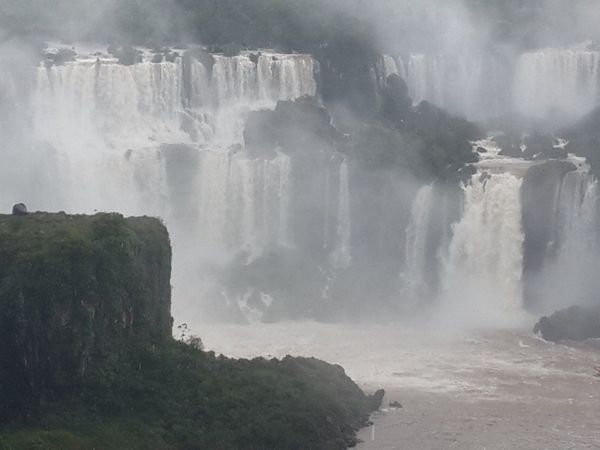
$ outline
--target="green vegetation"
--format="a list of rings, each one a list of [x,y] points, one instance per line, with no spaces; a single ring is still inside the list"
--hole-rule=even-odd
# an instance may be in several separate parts
[[[0,449],[96,449],[305,448],[346,448],[355,442],[355,431],[366,423],[370,411],[377,407],[338,367],[311,359],[234,361],[201,351],[201,340],[191,335],[184,344],[171,338],[170,295],[170,245],[167,230],[156,218],[125,218],[115,214],[84,216],[38,213],[20,217],[0,216],[0,381]]]
[[[123,351],[113,361],[89,378],[78,393],[67,402],[46,405],[46,414],[30,426],[9,426],[0,432],[0,449],[42,448],[46,449],[113,448],[194,449],[215,448],[226,449],[267,448],[289,449],[300,448],[319,448],[344,449],[354,444],[354,432],[366,423],[371,406],[370,401],[344,373],[342,369],[313,359],[287,358],[281,361],[273,360],[234,361],[201,351],[181,342],[169,341],[157,345],[133,346]]]

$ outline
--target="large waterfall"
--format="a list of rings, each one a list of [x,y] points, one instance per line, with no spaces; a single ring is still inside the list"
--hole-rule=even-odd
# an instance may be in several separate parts
[[[600,52],[589,50],[585,47],[580,48],[554,49],[546,49],[524,54],[519,59],[516,70],[514,92],[514,100],[517,110],[525,115],[536,117],[543,117],[548,114],[555,112],[578,115],[588,112],[598,104],[600,65]]]
[[[211,55],[200,49],[176,50],[181,56],[167,60],[147,51],[137,53],[135,64],[124,64],[100,51],[76,56],[74,60],[55,65],[46,61],[39,66],[31,99],[33,115],[33,138],[31,166],[39,164],[51,170],[36,178],[38,184],[18,192],[31,209],[58,210],[73,212],[117,211],[129,215],[151,215],[163,218],[169,227],[174,245],[174,291],[177,302],[202,303],[198,296],[210,298],[222,296],[226,288],[219,285],[237,260],[249,263],[272,254],[282,254],[298,245],[290,217],[311,204],[321,204],[321,193],[308,194],[304,189],[313,181],[295,186],[295,177],[304,177],[305,167],[315,167],[315,162],[305,161],[295,166],[294,159],[279,149],[246,151],[243,128],[251,111],[275,109],[278,101],[317,95],[316,62],[309,55],[248,52],[235,56]],[[349,164],[343,157],[333,155],[322,174],[320,165],[315,171],[315,183],[327,172],[328,179],[328,205],[315,213],[314,223],[327,224],[321,250],[328,259],[324,271],[345,269],[351,264],[351,200]],[[6,210],[16,200],[9,195],[1,199]],[[5,194],[12,192],[8,187],[1,190]]]
[[[454,235],[449,247],[446,271],[445,287],[454,302],[459,297],[475,304],[471,306],[476,308],[487,302],[492,305],[506,308],[519,309],[522,305],[523,244],[524,238],[521,219],[520,192],[521,180],[510,173],[496,174],[478,173],[473,178],[470,185],[465,188],[464,211],[460,222],[454,226]]]
[[[396,274],[396,293],[408,306],[435,301],[483,312],[520,310],[524,304],[525,234],[521,201],[522,182],[529,167],[542,163],[504,157],[490,142],[474,143],[486,147],[476,173],[463,190],[460,202],[437,182],[418,188],[412,201],[390,187],[377,193],[387,200],[375,205],[368,179],[349,155],[312,149],[245,149],[244,126],[250,111],[275,108],[278,101],[317,95],[316,62],[308,55],[249,52],[231,58],[193,49],[172,60],[159,62],[147,51],[136,64],[126,65],[107,55],[81,56],[59,65],[46,62],[37,67],[32,101],[32,142],[27,169],[36,181],[25,187],[5,180],[0,200],[4,209],[10,208],[15,191],[34,209],[64,210],[70,212],[118,211],[127,214],[160,216],[169,225],[175,250],[175,296],[220,295],[228,289],[212,285],[213,293],[179,285],[208,276],[217,285],[223,272],[240,263],[243,268],[268,261],[314,271],[314,286],[326,278],[331,291],[346,292],[334,283],[350,283],[360,269],[367,280],[370,268],[359,269],[368,256],[374,262],[384,250],[390,255],[383,270]],[[552,290],[586,299],[597,284],[590,268],[598,264],[598,182],[581,167],[569,173],[555,187],[551,249],[540,276],[561,279],[568,272],[570,281]],[[481,80],[489,72],[490,60],[413,54],[403,59],[384,57],[375,71],[381,80],[394,72],[406,77],[414,101],[426,100],[477,115],[477,99],[486,88]],[[589,108],[595,101],[597,59],[593,51],[571,49],[522,55],[514,85],[541,99],[529,101],[540,112],[545,98],[564,106],[567,98],[587,98]],[[263,284],[263,289],[247,289],[231,294],[250,301],[249,293],[273,298],[270,287],[287,296],[287,290],[271,286],[252,272],[244,282]],[[528,79],[546,70],[553,70],[553,78],[526,90]],[[14,79],[0,81],[3,99],[14,91]],[[372,230],[393,228],[399,241],[387,243],[387,235]],[[548,95],[554,82],[566,89],[562,98]],[[362,217],[358,205],[368,204],[373,217]],[[399,200],[393,213],[388,213],[389,201]],[[542,296],[556,296],[544,290]]]
[[[197,216],[194,220],[206,242],[224,248],[234,248],[244,245],[263,245],[286,242],[290,179],[289,158],[282,154],[271,160],[250,159],[243,150],[243,129],[245,117],[249,110],[274,107],[276,102],[316,94],[313,59],[304,55],[284,55],[264,52],[230,57],[209,55],[210,65],[191,58],[178,58],[173,62],[151,62],[149,55],[140,63],[124,65],[107,56],[81,57],[62,65],[40,66],[34,100],[35,137],[52,151],[65,201],[50,206],[70,211],[117,210],[131,214],[170,215],[170,202],[166,160],[171,146],[184,144],[195,148],[198,156],[187,163],[197,166],[187,192],[177,194],[194,197],[197,204],[187,203]]]
[[[450,54],[410,54],[402,58],[394,58],[387,55],[382,56],[379,71],[385,76],[396,73],[405,79],[409,88],[409,93],[415,104],[425,100],[456,113],[473,119],[488,118],[511,112],[517,112],[526,116],[543,118],[550,114],[558,114],[577,117],[586,113],[599,104],[600,72],[600,53],[586,42],[573,47],[541,49],[525,53],[516,57],[482,53],[454,55]]]

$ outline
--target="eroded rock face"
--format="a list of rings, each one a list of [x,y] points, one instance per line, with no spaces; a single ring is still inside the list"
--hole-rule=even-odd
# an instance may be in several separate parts
[[[171,336],[170,295],[171,247],[166,229],[158,220],[147,218],[125,218],[115,214],[101,214],[94,216],[74,216],[36,213],[28,215],[26,220],[10,216],[0,216],[0,343],[0,419],[15,412],[35,409],[46,396],[70,392],[79,385],[117,349],[136,341],[151,342]]]
[[[534,333],[540,334],[544,339],[553,342],[557,342],[569,340],[576,341],[581,341],[587,339],[600,338],[600,307],[588,307],[575,306],[561,310],[548,317],[542,317],[538,323],[534,326]]]

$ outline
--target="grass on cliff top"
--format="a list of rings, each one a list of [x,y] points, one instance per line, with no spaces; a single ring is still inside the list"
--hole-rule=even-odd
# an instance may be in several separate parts
[[[152,234],[158,232],[162,234],[166,233],[166,229],[157,219],[149,217],[136,217],[124,218],[118,214],[102,213],[94,215],[70,215],[63,213],[32,213],[25,216],[5,215],[0,214],[0,243],[5,246],[12,241],[14,247],[18,246],[21,252],[32,247],[39,249],[39,245],[45,243],[55,243],[68,238],[88,239],[103,231],[114,233],[114,222],[121,222],[127,225],[123,228],[144,235]],[[113,236],[117,238],[121,236]]]

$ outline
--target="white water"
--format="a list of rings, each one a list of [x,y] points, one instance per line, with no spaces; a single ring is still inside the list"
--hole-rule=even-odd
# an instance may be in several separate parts
[[[246,248],[255,249],[276,245],[285,245],[288,241],[288,224],[290,185],[290,157],[280,154],[272,160],[249,159],[243,155],[238,154],[233,156],[218,152],[205,152],[202,157],[198,173],[199,222],[198,229],[205,243],[214,245],[217,250]]]
[[[433,204],[434,189],[434,185],[426,185],[419,190],[412,207],[411,215],[411,219],[406,231],[405,260],[404,270],[402,277],[406,285],[405,290],[406,300],[413,304],[427,297],[430,292],[430,287],[428,284],[427,272],[432,269],[427,266],[427,248]]]
[[[191,99],[183,99],[183,65],[180,58],[175,62],[152,63],[147,61],[129,66],[119,64],[110,57],[79,57],[76,61],[48,68],[40,65],[34,101],[34,134],[37,141],[49,146],[57,171],[56,176],[65,200],[57,204],[32,204],[32,209],[51,206],[73,212],[91,212],[95,210],[116,210],[129,214],[150,214],[163,216],[169,212],[168,190],[165,185],[164,160],[159,144],[193,144],[200,141],[207,150],[197,147],[201,157],[197,178],[198,221],[206,239],[223,246],[287,241],[290,162],[283,154],[271,161],[248,160],[243,151],[235,155],[230,152],[233,144],[243,145],[242,131],[246,113],[252,109],[274,107],[276,101],[316,94],[313,59],[307,56],[262,53],[255,65],[247,54],[235,57],[215,56],[211,72],[198,61],[191,62]]]
[[[557,113],[579,115],[587,113],[598,104],[600,65],[600,53],[583,47],[567,49],[546,49],[524,54],[519,59],[516,70],[514,92],[514,101],[517,111],[528,116],[543,117],[551,113]]]
[[[409,88],[409,93],[415,105],[425,100],[450,111],[474,119],[486,118],[513,111],[529,117],[543,118],[551,114],[565,115],[578,118],[599,104],[600,64],[600,52],[589,48],[589,42],[574,47],[542,49],[522,54],[513,61],[503,61],[492,54],[463,54],[459,55],[441,54],[411,54],[404,60],[383,55],[379,70],[386,75],[397,73],[405,79]]]
[[[470,185],[464,188],[464,211],[460,222],[453,227],[454,234],[449,249],[442,297],[447,304],[459,309],[466,319],[483,315],[482,319],[486,320],[485,316],[520,310],[522,305],[523,242],[520,195],[521,180],[509,173],[493,174],[485,178],[479,173],[473,177]]]
[[[598,181],[591,176],[581,171],[574,171],[566,174],[559,188],[555,207],[556,217],[555,225],[557,254],[547,262],[541,277],[544,306],[548,312],[576,304],[584,304],[595,301],[600,284],[596,269],[599,263],[600,218],[599,214]]]
[[[273,109],[278,101],[316,95],[315,62],[309,55],[288,55],[266,52],[229,57],[214,55],[213,65],[206,66],[192,57],[187,63],[180,57],[174,62],[151,63],[151,53],[143,53],[143,61],[129,66],[119,64],[114,58],[90,49],[90,54],[79,54],[74,61],[58,66],[39,65],[32,101],[34,147],[26,158],[32,171],[38,163],[47,169],[44,176],[33,177],[37,182],[19,190],[19,198],[12,198],[10,187],[2,187],[2,205],[6,210],[19,201],[25,201],[31,210],[62,210],[73,213],[92,213],[98,211],[116,211],[128,215],[148,215],[161,217],[170,229],[174,247],[174,294],[176,301],[195,302],[211,288],[182,286],[187,283],[204,283],[211,272],[207,267],[202,274],[199,264],[220,265],[241,249],[254,256],[267,247],[291,245],[293,239],[289,225],[292,173],[290,157],[279,153],[270,158],[251,158],[244,149],[243,129],[249,111],[261,109]],[[341,249],[344,260],[348,258],[349,214],[341,205]]]
[[[334,268],[346,268],[351,264],[352,258],[350,246],[351,238],[350,196],[349,173],[347,160],[344,160],[340,165],[338,200],[336,239],[335,249],[331,256],[332,264]]]

